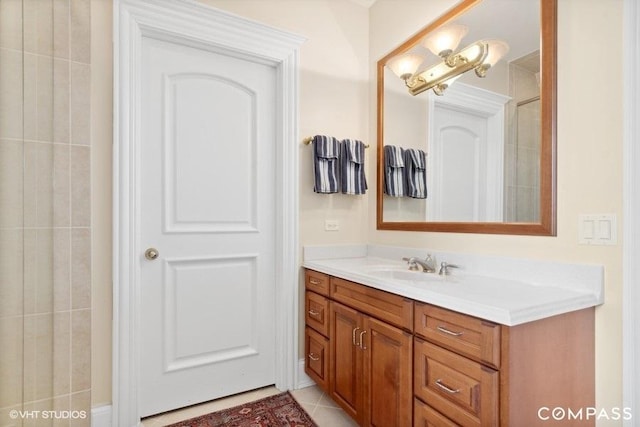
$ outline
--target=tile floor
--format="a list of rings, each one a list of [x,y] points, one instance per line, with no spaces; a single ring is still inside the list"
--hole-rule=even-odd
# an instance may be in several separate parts
[[[280,393],[281,391],[272,386],[241,394],[162,414],[153,417],[145,418],[142,422],[142,427],[161,427],[166,425],[242,404]],[[316,386],[291,391],[291,393],[298,402],[320,427],[353,427],[357,426],[325,393]]]

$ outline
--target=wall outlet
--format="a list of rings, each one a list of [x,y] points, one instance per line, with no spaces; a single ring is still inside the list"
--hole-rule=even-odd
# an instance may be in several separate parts
[[[617,218],[615,214],[581,214],[579,217],[579,243],[589,245],[613,245],[617,244]]]
[[[325,231],[338,231],[340,228],[339,221],[335,220],[325,220]]]

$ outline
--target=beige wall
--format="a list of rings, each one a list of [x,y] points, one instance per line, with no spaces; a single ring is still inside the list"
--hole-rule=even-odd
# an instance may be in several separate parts
[[[621,241],[615,246],[578,246],[578,215],[582,213],[616,213],[618,220],[618,236],[621,236],[622,207],[622,65],[607,60],[622,55],[622,0],[559,0],[558,15],[558,165],[558,237],[530,237],[376,231],[375,225],[375,206],[372,195],[370,200],[368,240],[372,243],[398,245],[446,251],[457,251],[605,265],[605,304],[596,310],[596,365],[597,405],[603,409],[621,405],[622,380],[621,376],[622,350],[621,332],[622,294],[622,256]],[[403,35],[416,33],[434,14],[428,9],[431,2],[412,2],[412,7],[398,7],[396,0],[378,0],[371,10],[371,56],[374,61],[403,40]],[[415,25],[400,32],[390,26],[389,22],[402,22],[406,19],[414,21]],[[375,169],[371,163],[369,171],[372,177]],[[416,22],[415,16],[421,16],[425,21]],[[591,64],[604,64],[608,67],[595,67]],[[605,420],[597,425],[609,425]],[[605,90],[600,82],[607,82]]]
[[[368,81],[369,71],[369,44],[368,9],[349,1],[337,0],[242,0],[201,0],[203,3],[299,34],[307,38],[300,51],[300,96],[299,123],[300,139],[317,134],[326,134],[340,138],[353,138],[360,139],[370,144],[368,106],[370,102]],[[300,145],[300,244],[349,243],[366,241],[366,217],[368,213],[367,196],[321,195],[313,193],[313,176],[311,166],[311,146]],[[336,232],[324,232],[325,219],[339,220],[340,230]],[[374,159],[372,150],[368,150],[368,160]]]
[[[93,232],[92,273],[92,385],[93,389],[92,402],[93,407],[111,403],[111,365],[112,278],[112,187],[111,183],[112,177],[112,92],[112,4],[111,0],[91,0],[92,14],[91,26],[92,30],[91,49],[92,69],[91,92],[91,115],[92,147],[91,160],[92,188],[91,195]]]
[[[301,50],[300,119],[300,138],[318,133],[361,139],[373,146],[368,151],[369,196],[319,195],[312,193],[311,147],[300,146],[300,244],[360,243],[367,242],[542,259],[603,264],[606,272],[606,304],[597,309],[597,404],[604,408],[621,405],[621,311],[622,275],[621,246],[591,247],[577,245],[577,222],[579,213],[617,213],[619,225],[622,220],[622,111],[621,64],[607,59],[622,57],[622,0],[559,0],[558,145],[558,237],[532,237],[393,232],[376,231],[375,225],[375,62],[403,40],[420,29],[432,18],[452,5],[454,0],[379,0],[370,10],[345,0],[201,0],[205,3],[308,37]],[[110,149],[110,77],[111,52],[109,47],[111,19],[109,0],[92,0],[94,10],[92,51],[93,75],[92,136],[93,142],[92,159],[94,247],[93,334],[93,406],[110,402],[111,324]],[[339,220],[341,229],[337,232],[324,232],[325,219]],[[104,104],[96,106],[98,94]],[[606,62],[608,67],[593,67]]]

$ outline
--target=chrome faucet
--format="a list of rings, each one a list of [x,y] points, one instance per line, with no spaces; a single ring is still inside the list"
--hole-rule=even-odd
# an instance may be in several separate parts
[[[404,257],[403,260],[409,264],[409,270],[413,271],[417,271],[419,269],[418,266],[422,267],[423,272],[428,273],[435,273],[436,269],[436,264],[434,259],[429,253],[424,261],[416,257],[412,257],[408,258]]]
[[[450,274],[449,268],[458,268],[460,267],[454,264],[450,264],[446,262],[442,261],[444,262],[441,262],[440,267],[438,274],[441,275],[446,275]]]

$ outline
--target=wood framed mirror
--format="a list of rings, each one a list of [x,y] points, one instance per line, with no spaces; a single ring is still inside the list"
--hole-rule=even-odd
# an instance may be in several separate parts
[[[463,0],[377,62],[377,229],[388,230],[556,236],[556,68],[557,0]],[[440,51],[440,56],[430,53],[424,45],[440,28],[463,24],[468,30],[451,57],[482,41],[487,51],[494,48],[486,40],[497,38],[508,44],[508,54],[486,71],[486,77],[468,67],[453,84],[451,79],[413,96],[418,76],[434,76],[434,68],[449,60]],[[423,164],[417,163],[425,179],[426,193],[411,197],[401,191],[394,195],[392,161],[393,156],[407,158],[409,151],[423,154]],[[397,58],[414,53],[426,58],[417,69],[398,77],[391,69]],[[385,162],[385,147],[390,151]],[[417,86],[425,85],[424,77]]]

